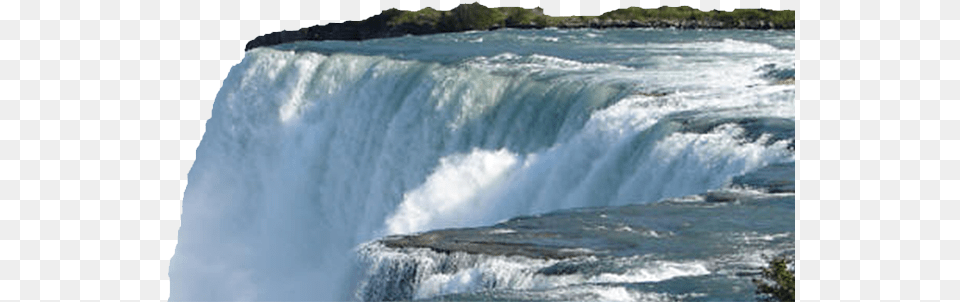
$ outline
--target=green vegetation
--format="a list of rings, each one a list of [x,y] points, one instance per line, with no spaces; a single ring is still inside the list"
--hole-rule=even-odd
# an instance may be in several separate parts
[[[762,279],[753,279],[754,284],[757,286],[756,292],[759,301],[770,302],[776,302],[795,301],[795,271],[789,268],[792,260],[785,256],[775,257],[769,261],[769,266],[763,269],[761,275]]]
[[[795,11],[775,11],[763,9],[736,9],[731,12],[717,12],[716,19],[725,22],[735,22],[736,20],[753,21],[767,21],[772,22],[780,28],[793,28],[795,19]]]
[[[527,9],[516,7],[489,8],[477,3],[460,5],[449,11],[439,11],[429,7],[416,11],[406,11],[395,9],[385,10],[380,14],[362,21],[350,21],[306,28],[295,31],[277,32],[258,37],[246,44],[246,49],[304,40],[361,40],[394,37],[406,35],[421,35],[472,30],[490,30],[504,28],[542,28],[547,27],[570,28],[655,27],[733,29],[794,29],[794,11],[775,11],[763,9],[737,9],[731,12],[713,10],[705,12],[687,6],[650,9],[632,7],[608,12],[598,16],[580,16],[556,17],[544,15],[542,8]]]
[[[396,17],[387,22],[391,25],[395,25],[404,23],[425,24],[436,24],[440,19],[443,13],[447,13],[438,11],[430,7],[425,8],[415,12],[409,11],[400,11],[401,13]]]
[[[503,20],[507,24],[529,24],[532,22],[544,22],[541,20],[547,18],[542,13],[542,11],[536,11],[522,8],[518,7],[503,7],[496,9],[507,17]]]
[[[646,9],[635,7],[615,10],[604,14],[599,17],[602,19],[625,20],[652,21],[650,20],[669,20],[678,21],[683,20],[716,21],[727,23],[732,25],[739,21],[765,21],[772,22],[775,28],[794,28],[795,11],[776,11],[764,9],[736,9],[731,12],[714,10],[710,11],[701,11],[688,6],[672,7],[664,6],[656,9]]]
[[[433,26],[442,31],[458,31],[476,29],[486,29],[503,24],[507,16],[499,10],[488,8],[477,3],[461,5],[450,11],[438,11],[429,7],[414,12],[408,11],[403,11],[395,17],[388,19],[387,24],[393,26],[408,24]]]
[[[692,8],[688,6],[674,7],[668,7],[664,6],[657,9],[646,9],[635,7],[616,10],[602,14],[599,18],[621,20],[659,20],[663,19],[680,20],[691,20],[689,19],[699,20],[703,19],[711,13],[709,12],[703,12]]]
[[[709,27],[732,28],[745,26],[740,22],[757,22],[762,21],[769,24],[771,28],[789,29],[794,27],[795,11],[776,11],[764,9],[736,9],[731,12],[714,10],[710,11],[701,11],[688,6],[672,7],[665,6],[655,9],[646,9],[635,7],[615,10],[598,16],[579,16],[561,17],[545,16],[540,8],[528,9],[512,7],[489,8],[477,3],[461,5],[450,11],[438,11],[430,7],[417,11],[401,11],[388,19],[387,24],[393,26],[408,24],[435,26],[441,32],[469,30],[482,30],[496,28],[525,26],[548,27],[585,25],[592,20],[596,22],[623,21],[651,22],[656,21],[669,21],[676,22],[693,20],[718,23]]]
[[[488,8],[477,3],[471,4],[463,4],[453,9],[442,16],[438,29],[445,32],[452,31],[477,30],[482,30],[491,28],[497,25],[502,25],[507,16],[495,9]]]
[[[387,24],[393,26],[408,24],[436,26],[441,31],[455,31],[483,29],[531,24],[544,24],[547,17],[542,14],[542,10],[536,9],[526,9],[519,7],[488,8],[477,3],[461,5],[450,11],[438,11],[429,7],[416,11],[401,11],[393,17],[388,19]]]

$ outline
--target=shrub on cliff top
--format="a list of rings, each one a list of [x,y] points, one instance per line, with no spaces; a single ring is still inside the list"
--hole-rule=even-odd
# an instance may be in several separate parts
[[[753,283],[757,286],[756,292],[759,301],[768,302],[774,302],[795,301],[795,273],[793,269],[790,269],[791,259],[785,256],[780,256],[772,258],[767,267],[762,270],[761,275],[761,279],[752,279]]]
[[[405,23],[424,24],[434,24],[440,20],[442,13],[430,7],[426,7],[418,11],[406,11],[391,20],[392,25]]]
[[[542,9],[527,9],[516,7],[489,8],[476,2],[471,4],[462,4],[449,11],[438,11],[429,7],[414,12],[406,11],[384,11],[390,15],[384,17],[389,25],[412,24],[432,26],[441,32],[451,32],[469,30],[484,30],[496,27],[536,24],[540,26],[557,26],[567,22],[579,23],[588,21],[594,17],[584,16],[556,17],[543,15]],[[736,27],[739,22],[767,21],[775,28],[793,28],[794,11],[775,11],[763,9],[736,9],[730,12],[714,10],[705,12],[687,6],[673,7],[663,6],[655,9],[632,7],[611,11],[597,17],[600,19],[628,21],[629,20],[645,21],[658,20],[695,20],[724,22],[729,27]]]
[[[601,19],[626,20],[636,20],[641,21],[653,19],[661,20],[666,19],[680,20],[691,19],[701,19],[710,17],[711,12],[703,12],[687,6],[673,7],[663,6],[656,9],[645,9],[637,7],[632,7],[620,9],[605,13],[600,16]]]
[[[475,2],[471,4],[461,4],[450,11],[442,15],[439,26],[442,31],[484,30],[489,28],[496,24],[502,25],[507,16],[496,9],[492,9]]]
[[[542,10],[537,11],[520,7],[502,7],[500,8],[495,8],[506,16],[504,21],[506,25],[526,25],[534,22],[539,24],[545,20],[545,16],[542,14]]]
[[[688,6],[672,7],[663,6],[656,9],[647,9],[636,7],[632,7],[620,9],[605,13],[599,17],[602,19],[625,20],[636,20],[640,21],[653,20],[708,20],[719,21],[732,24],[739,21],[767,21],[775,24],[777,28],[793,28],[793,24],[795,17],[795,11],[775,11],[763,9],[736,9],[730,12],[714,10],[710,11],[701,11]]]

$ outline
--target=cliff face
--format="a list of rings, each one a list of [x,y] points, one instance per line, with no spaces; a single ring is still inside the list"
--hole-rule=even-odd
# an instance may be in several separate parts
[[[546,16],[540,8],[528,9],[513,7],[489,8],[477,3],[463,4],[449,11],[437,11],[429,7],[415,12],[390,9],[365,20],[314,26],[294,31],[281,31],[260,36],[247,43],[244,50],[303,40],[342,40],[351,41],[412,35],[419,35],[476,30],[494,30],[502,28],[532,28],[536,29],[548,27],[567,28],[669,28],[694,29],[700,28],[719,29],[794,29],[794,11],[775,11],[763,9],[739,9],[729,12],[715,10],[706,12],[688,7],[661,7],[657,9],[645,9],[634,7],[612,11],[596,17],[558,17]]]

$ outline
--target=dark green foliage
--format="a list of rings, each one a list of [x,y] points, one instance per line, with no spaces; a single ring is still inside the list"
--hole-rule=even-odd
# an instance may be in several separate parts
[[[774,11],[763,9],[738,9],[731,12],[713,10],[705,12],[687,6],[675,7],[664,6],[656,9],[646,9],[635,7],[615,10],[599,16],[575,16],[563,17],[545,16],[541,8],[527,9],[515,7],[489,8],[478,3],[460,5],[449,11],[438,11],[430,7],[415,11],[406,11],[395,9],[388,9],[377,15],[362,21],[350,21],[306,28],[296,31],[277,32],[258,37],[246,44],[246,49],[304,40],[361,40],[394,37],[406,35],[420,35],[473,30],[490,30],[502,28],[542,28],[547,27],[570,28],[653,27],[733,29],[794,29],[794,11]]]
[[[775,11],[763,9],[736,9],[731,12],[710,11],[715,14],[715,19],[720,21],[734,23],[732,22],[745,21],[765,21],[772,22],[776,28],[794,28],[794,20],[795,16],[793,11]]]
[[[472,4],[463,4],[442,15],[439,27],[441,31],[484,30],[497,25],[502,25],[507,16],[495,9],[491,9],[476,2]]]
[[[502,7],[496,9],[505,15],[504,25],[511,26],[537,24],[544,25],[547,17],[543,15],[542,10],[538,8],[532,10],[519,7]]]
[[[776,302],[795,301],[795,271],[789,267],[793,260],[785,256],[779,256],[771,259],[767,267],[762,270],[761,279],[753,279],[753,283],[757,286],[756,292],[759,301],[770,302]]]
[[[672,7],[663,6],[657,9],[645,9],[636,7],[632,7],[624,9],[620,9],[606,13],[600,16],[601,18],[617,20],[636,20],[641,21],[655,19],[686,20],[684,19],[698,19],[705,16],[709,12],[703,12],[692,8],[688,6]]]
[[[389,24],[393,25],[405,23],[424,24],[436,24],[440,20],[441,12],[429,7],[414,12],[408,11],[400,11],[401,13],[390,19]]]
[[[795,11],[784,10],[782,11],[767,11],[770,21],[782,28],[794,28],[795,20]]]
[[[428,7],[415,12],[405,11],[390,18],[388,24],[393,26],[397,25],[406,24],[426,25],[433,27],[442,32],[449,32],[469,30],[485,30],[498,25],[505,26],[505,21],[511,17],[516,18],[529,18],[530,13],[524,13],[525,9],[519,8],[511,8],[515,10],[495,9],[486,7],[477,3],[471,4],[463,4],[449,11],[438,11],[432,8]]]
[[[584,16],[556,17],[543,15],[542,9],[527,9],[516,7],[489,8],[477,3],[461,5],[450,11],[438,11],[428,7],[416,12],[390,10],[389,25],[412,24],[433,26],[442,32],[470,30],[485,30],[489,28],[534,25],[541,26],[557,26],[567,22],[587,22],[591,19],[629,21],[658,21],[667,20],[672,21],[691,20],[724,22],[729,27],[737,27],[739,22],[753,22],[762,21],[772,23],[774,28],[786,29],[794,28],[795,11],[775,11],[763,9],[736,9],[732,12],[720,11],[701,11],[688,6],[672,7],[663,6],[656,9],[646,9],[635,7],[620,9],[605,13],[597,17]]]
[[[714,10],[710,11],[701,11],[688,6],[672,7],[663,6],[656,9],[646,9],[635,7],[615,10],[604,14],[599,17],[602,19],[647,21],[654,20],[684,20],[717,21],[728,23],[732,26],[740,21],[765,21],[773,23],[775,28],[794,28],[794,23],[795,15],[794,11],[775,11],[763,9],[736,9],[731,12]]]

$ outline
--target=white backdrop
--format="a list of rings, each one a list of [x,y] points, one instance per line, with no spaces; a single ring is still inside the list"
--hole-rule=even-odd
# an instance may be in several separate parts
[[[260,34],[346,20],[361,20],[392,7],[409,10],[431,7],[448,11],[460,1],[435,0],[377,1],[240,0],[234,1],[0,0],[0,300],[166,300],[169,292],[168,265],[176,244],[182,193],[215,96],[230,67],[242,60],[244,44]],[[543,7],[547,15],[594,15],[622,7],[690,6],[706,10],[744,8],[792,9],[797,11],[797,239],[798,301],[873,300],[960,300],[960,215],[960,30],[960,0],[877,1],[757,0],[692,1],[670,0],[589,0],[579,1],[495,0],[478,2],[488,6]]]

